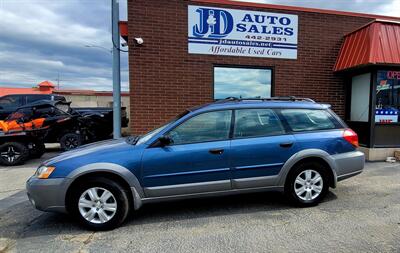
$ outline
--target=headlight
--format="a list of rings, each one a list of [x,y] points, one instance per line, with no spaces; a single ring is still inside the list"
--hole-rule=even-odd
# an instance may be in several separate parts
[[[47,179],[55,169],[55,167],[47,166],[41,166],[36,170],[35,175],[36,177],[40,179]]]

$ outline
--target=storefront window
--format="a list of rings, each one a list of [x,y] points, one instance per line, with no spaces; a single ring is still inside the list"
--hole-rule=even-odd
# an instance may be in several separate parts
[[[376,104],[375,122],[384,123],[395,123],[399,122],[400,96],[400,71],[387,71],[381,70],[377,72]]]
[[[214,99],[223,99],[228,97],[249,98],[260,98],[271,97],[271,83],[272,71],[268,69],[246,68],[230,67],[214,67]]]

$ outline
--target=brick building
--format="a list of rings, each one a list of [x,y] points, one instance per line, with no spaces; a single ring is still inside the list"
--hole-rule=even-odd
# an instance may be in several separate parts
[[[143,133],[167,121],[185,109],[227,96],[257,97],[280,96],[291,96],[308,97],[320,102],[331,104],[334,111],[347,120],[352,127],[360,131],[361,144],[368,149],[379,148],[380,142],[388,136],[373,140],[373,131],[381,122],[375,122],[375,112],[378,108],[376,92],[380,70],[396,70],[400,63],[400,31],[399,26],[400,18],[345,12],[223,0],[151,0],[128,1],[128,32],[130,75],[131,126],[133,133]],[[375,27],[377,23],[390,32],[389,52],[384,48],[382,60],[371,57],[378,46],[370,37],[378,37],[382,32]],[[400,139],[393,143],[384,142],[381,146],[394,148],[400,145]],[[134,45],[134,37],[144,38],[144,44],[140,46]],[[355,119],[354,112],[362,114]],[[386,54],[397,55],[389,59]],[[393,134],[400,134],[400,130],[394,130]],[[352,91],[356,92],[361,96],[355,96]]]

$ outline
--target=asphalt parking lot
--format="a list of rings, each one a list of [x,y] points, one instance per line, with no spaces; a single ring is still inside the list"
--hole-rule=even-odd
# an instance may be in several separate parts
[[[110,232],[92,232],[84,230],[66,215],[40,212],[34,209],[27,200],[24,189],[25,181],[35,170],[40,161],[34,160],[25,165],[11,168],[0,167],[0,253],[9,252],[186,252],[400,252],[400,164],[378,163],[367,163],[365,172],[358,176],[339,183],[338,189],[332,189],[323,203],[316,207],[302,209],[290,207],[279,193],[263,193],[217,198],[181,201],[147,205],[132,215],[122,227]],[[53,151],[45,155],[44,159],[58,154]]]

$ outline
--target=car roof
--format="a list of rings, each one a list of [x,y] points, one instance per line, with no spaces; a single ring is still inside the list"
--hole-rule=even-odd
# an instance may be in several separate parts
[[[215,102],[192,108],[193,109],[188,110],[193,112],[202,111],[206,111],[228,109],[234,109],[257,108],[286,108],[313,109],[329,109],[331,105],[318,103],[312,100],[307,98],[285,97],[271,97],[273,98],[255,99],[246,99],[230,98],[219,100]]]
[[[50,96],[57,97],[62,97],[62,95],[54,94],[31,94],[27,93],[25,94],[9,94],[2,96],[0,96],[1,99],[1,97],[16,96],[47,96],[52,97]]]
[[[72,102],[68,102],[56,100],[38,100],[20,107],[17,108],[19,109],[35,107],[41,107],[54,106],[58,104],[68,104],[68,105]]]

